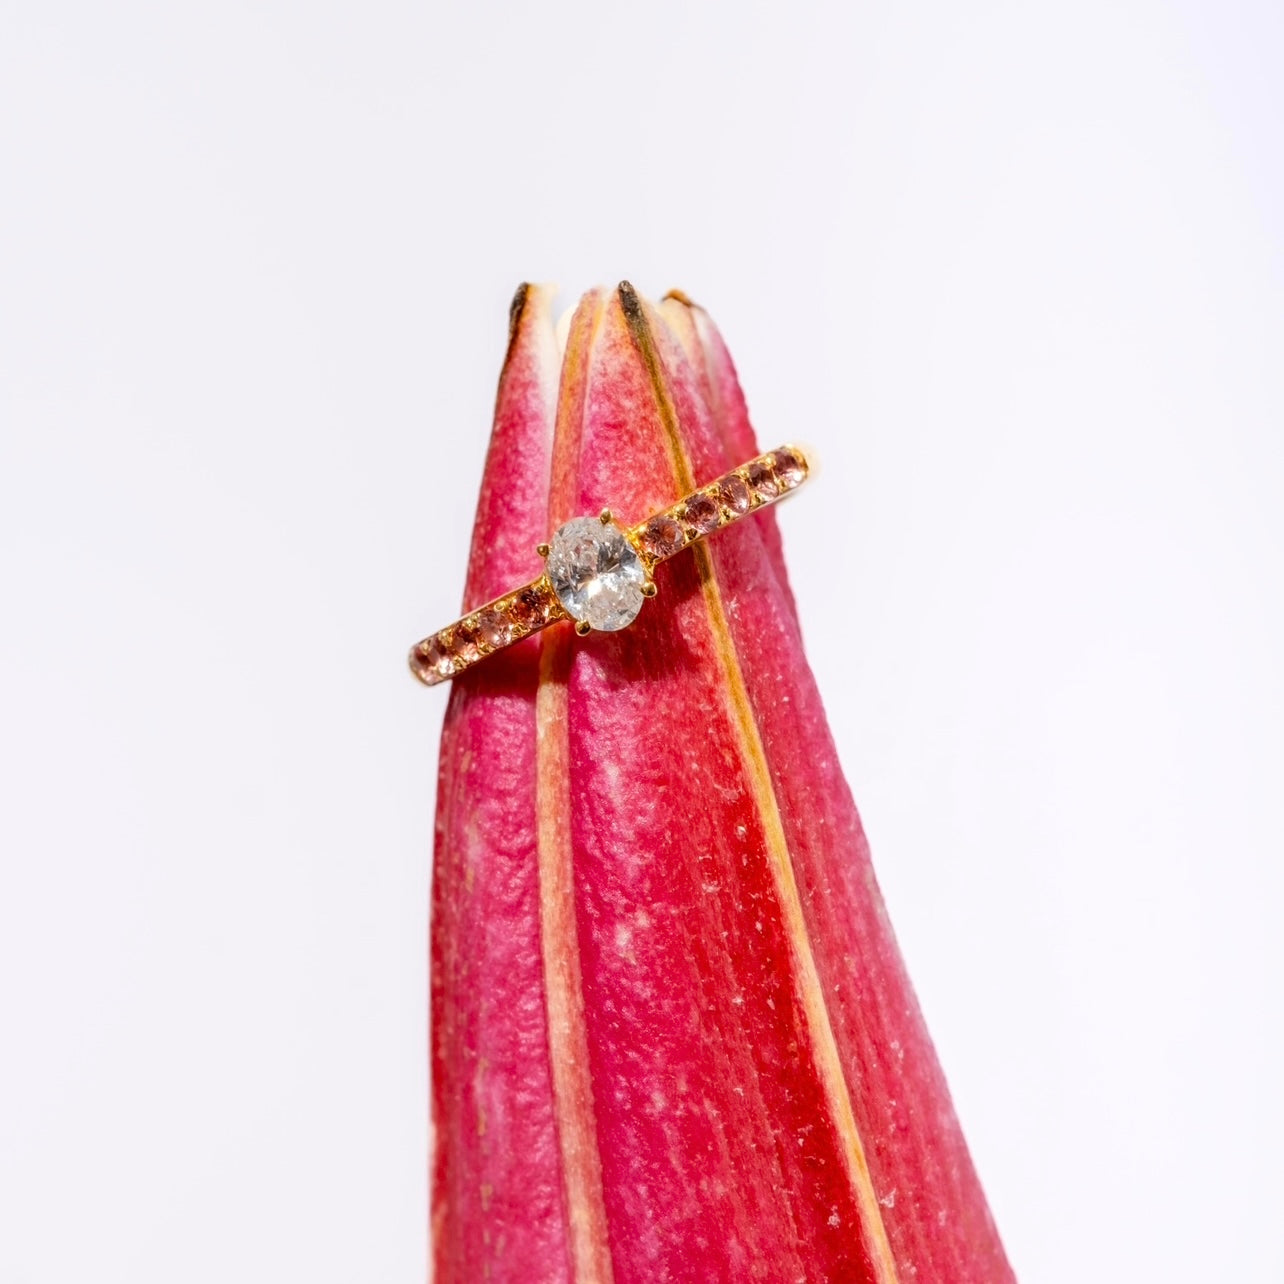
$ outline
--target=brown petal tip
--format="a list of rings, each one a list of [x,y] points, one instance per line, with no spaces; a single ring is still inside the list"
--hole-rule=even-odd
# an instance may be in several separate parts
[[[531,287],[529,282],[523,282],[517,287],[510,305],[509,314],[509,326],[510,338],[516,331],[526,304]]]
[[[625,280],[619,283],[617,291],[625,316],[632,322],[637,322],[642,316],[643,309],[641,300],[635,289],[629,281]]]
[[[527,305],[531,290],[531,284],[523,281],[517,288],[510,304],[509,315],[508,343],[505,361],[505,366],[511,357],[513,348],[518,335],[522,318]]]

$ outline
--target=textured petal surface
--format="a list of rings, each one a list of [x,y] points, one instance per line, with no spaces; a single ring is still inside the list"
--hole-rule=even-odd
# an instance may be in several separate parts
[[[455,681],[444,723],[440,760],[433,886],[431,983],[434,1152],[433,1191],[433,1256],[438,1284],[486,1280],[566,1280],[568,1273],[560,1153],[554,1123],[540,936],[535,801],[538,641],[532,637]],[[466,611],[539,573],[534,547],[545,535],[550,450],[559,363],[547,292],[523,287],[514,302],[511,339],[497,399],[495,424],[482,486],[464,603]]]
[[[863,835],[805,659],[773,511],[736,524],[656,568],[659,595],[627,631],[578,638],[566,627],[541,634],[538,659],[515,657],[510,688],[453,696],[444,737],[439,861],[434,937],[435,1006],[459,1025],[436,1033],[437,1117],[458,1121],[438,1138],[437,1243],[462,1245],[457,1263],[496,1263],[489,1278],[645,1281],[1005,1281],[1011,1278],[881,903]],[[677,294],[652,309],[626,286],[585,296],[569,326],[550,455],[526,454],[520,467],[541,466],[548,507],[521,540],[524,549],[568,518],[609,506],[629,526],[758,452],[733,365],[707,315]],[[525,746],[502,776],[447,764],[496,739]],[[504,1120],[504,1138],[524,1151],[508,1163],[467,1131],[477,1109]],[[497,1227],[510,1237],[525,1206],[527,1260],[484,1255]],[[507,514],[489,507],[485,488],[477,535],[483,545]],[[465,916],[486,959],[459,960]],[[501,414],[488,470],[501,470]],[[500,585],[495,593],[531,574],[525,561]]]

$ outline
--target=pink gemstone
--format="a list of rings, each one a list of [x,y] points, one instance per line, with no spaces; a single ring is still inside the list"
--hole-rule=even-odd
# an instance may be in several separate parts
[[[745,469],[750,487],[763,502],[776,497],[779,492],[778,484],[768,459],[759,459],[751,462]]]
[[[770,458],[781,490],[789,490],[797,486],[806,477],[806,468],[801,458],[792,450],[786,447],[774,451]]]
[[[702,492],[692,496],[684,506],[683,519],[692,537],[709,533],[717,529],[720,517],[719,505],[711,496]]]
[[[750,491],[744,480],[737,474],[730,474],[719,481],[717,485],[719,498],[723,506],[734,515],[742,515],[749,511],[752,503]]]
[[[452,648],[461,663],[466,664],[472,663],[481,658],[480,641],[480,631],[475,621],[463,621],[453,629]]]
[[[542,627],[548,620],[550,608],[550,601],[539,587],[530,586],[520,591],[513,600],[509,609],[513,620],[522,628],[528,631]]]
[[[511,638],[512,624],[501,611],[492,607],[482,611],[478,618],[478,627],[481,639],[487,648],[494,650],[507,645]]]
[[[660,514],[650,520],[643,531],[641,542],[644,550],[651,558],[656,559],[667,557],[682,548],[685,542],[685,535],[679,522],[670,514]]]
[[[430,684],[435,684],[451,676],[454,671],[454,660],[442,646],[438,638],[434,636],[426,639],[416,645],[412,653],[412,664],[418,676],[424,681]]]

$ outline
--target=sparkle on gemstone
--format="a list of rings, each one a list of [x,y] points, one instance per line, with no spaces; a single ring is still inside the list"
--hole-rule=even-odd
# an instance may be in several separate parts
[[[472,620],[464,620],[454,627],[452,644],[455,655],[465,664],[471,664],[481,657],[480,642],[480,632],[476,622]]]
[[[751,496],[748,486],[738,474],[733,473],[720,480],[717,487],[720,500],[724,507],[737,516],[748,512],[751,506]]]
[[[771,459],[775,474],[782,490],[792,489],[802,482],[805,476],[805,467],[796,453],[787,446],[772,452]]]
[[[706,534],[716,530],[719,524],[719,505],[709,494],[701,492],[694,495],[686,501],[683,514],[683,518],[689,530],[693,535]]]
[[[478,618],[478,626],[482,642],[492,650],[503,647],[511,638],[511,623],[498,609],[491,607],[482,611]]]
[[[509,610],[514,621],[521,629],[530,630],[538,628],[547,622],[550,603],[548,599],[538,586],[529,586],[518,593],[511,603]]]
[[[760,498],[765,501],[773,498],[778,494],[778,484],[772,469],[769,459],[759,459],[751,462],[746,468],[746,473],[750,485]]]
[[[641,590],[646,578],[641,559],[620,528],[614,523],[604,525],[598,518],[585,517],[571,520],[561,527],[552,538],[546,567],[549,579],[558,598],[573,619],[587,622],[594,630],[613,631],[625,627],[635,619],[644,599]]]
[[[435,683],[451,676],[454,671],[454,660],[441,645],[438,637],[434,635],[417,644],[414,650],[414,663],[421,677],[428,683]]]
[[[648,522],[641,537],[643,546],[651,557],[657,559],[668,557],[682,548],[685,542],[685,535],[679,522],[670,514],[664,513],[651,518]]]

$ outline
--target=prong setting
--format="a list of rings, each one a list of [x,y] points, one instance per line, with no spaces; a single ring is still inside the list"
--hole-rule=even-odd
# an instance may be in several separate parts
[[[553,535],[546,570],[551,585],[568,615],[575,620],[586,620],[595,631],[615,631],[631,623],[642,604],[641,585],[647,577],[640,555],[623,530],[612,520],[604,525],[599,517],[584,516],[564,523]]]
[[[548,541],[536,545],[536,553],[546,564],[539,578],[484,605],[414,646],[409,657],[412,673],[428,686],[443,682],[486,657],[562,619],[572,622],[578,635],[623,629],[635,619],[643,600],[657,596],[653,567],[682,549],[703,541],[707,536],[790,493],[805,481],[811,470],[806,454],[795,446],[785,445],[739,466],[629,529],[619,527],[610,508],[566,523]]]

